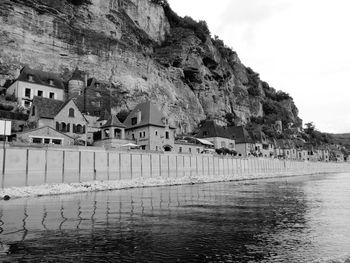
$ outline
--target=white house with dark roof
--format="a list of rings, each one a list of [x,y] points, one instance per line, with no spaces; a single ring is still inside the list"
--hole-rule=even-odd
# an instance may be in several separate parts
[[[64,85],[62,81],[58,75],[48,72],[37,70],[33,70],[26,66],[21,71],[19,76],[15,82],[7,89],[6,93],[9,95],[15,95],[19,104],[28,109],[31,107],[32,101],[35,96],[63,101],[64,101],[65,97]]]
[[[126,126],[125,131],[125,135],[127,139],[133,140],[145,150],[158,151],[174,151],[175,131],[176,129],[169,124],[169,119],[164,115],[160,111],[157,106],[149,101],[145,102],[137,105],[134,110],[130,113],[123,124]]]

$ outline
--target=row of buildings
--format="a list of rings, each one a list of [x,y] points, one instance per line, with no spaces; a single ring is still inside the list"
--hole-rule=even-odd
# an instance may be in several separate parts
[[[288,140],[270,141],[261,130],[252,131],[248,132],[244,126],[226,126],[221,122],[214,120],[208,120],[202,123],[195,135],[176,135],[176,128],[172,126],[168,118],[158,109],[157,105],[149,101],[144,101],[134,108],[123,122],[110,112],[110,91],[94,78],[87,79],[84,73],[76,69],[68,82],[67,88],[60,78],[53,74],[24,67],[16,81],[6,90],[7,94],[15,97],[19,105],[28,111],[28,119],[23,131],[16,133],[16,140],[22,143],[48,145],[59,145],[68,146],[76,144],[84,144],[115,149],[126,147],[137,147],[143,150],[196,154],[218,152],[232,154],[244,157],[250,156],[318,161],[329,161],[332,156],[330,149],[324,147],[316,149],[310,145],[298,147]],[[336,160],[341,161],[345,158],[340,151],[333,150]],[[101,135],[96,138],[96,134]]]

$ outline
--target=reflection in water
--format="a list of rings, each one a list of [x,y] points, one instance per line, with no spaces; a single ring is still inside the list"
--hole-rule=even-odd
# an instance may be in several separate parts
[[[0,257],[4,260],[18,260],[31,262],[43,259],[47,261],[78,262],[94,261],[100,262],[292,262],[345,262],[349,258],[350,246],[350,179],[345,174],[332,176],[306,177],[257,181],[139,189],[14,200],[0,203]],[[11,255],[2,252],[8,250],[10,245]]]

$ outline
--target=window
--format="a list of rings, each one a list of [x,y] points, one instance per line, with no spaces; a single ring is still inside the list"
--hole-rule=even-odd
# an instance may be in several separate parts
[[[169,132],[167,131],[166,130],[165,135],[166,139],[169,139]]]
[[[33,82],[34,80],[34,76],[29,74],[27,77],[28,77],[28,81],[29,81]]]
[[[35,106],[33,106],[32,109],[32,114],[30,115],[35,116]]]
[[[189,149],[189,153],[192,153],[192,149],[190,147]]]
[[[142,132],[140,132],[139,135],[140,138],[142,138]]]
[[[29,101],[24,101],[24,106],[27,108],[29,108],[31,104],[30,103]]]
[[[62,132],[66,132],[66,124],[62,122],[61,125],[61,130]]]
[[[200,151],[200,148],[197,148],[197,152],[199,155]]]
[[[48,138],[44,138],[44,144],[50,144],[50,139]]]
[[[132,139],[135,140],[135,134],[132,134]]]
[[[76,133],[81,134],[83,133],[83,129],[82,125],[78,124],[76,127]]]
[[[226,144],[223,140],[221,143],[221,148],[226,148]]]
[[[42,142],[42,138],[32,138],[32,142],[37,144],[41,144]]]
[[[158,146],[156,146],[156,151],[158,151]]]
[[[51,79],[49,79],[49,84],[50,86],[54,86],[54,81]]]
[[[234,148],[234,144],[232,143],[230,143],[229,146],[229,148],[233,149]]]
[[[133,117],[131,120],[131,124],[134,125],[138,124],[137,123],[137,117]]]
[[[69,110],[69,115],[67,116],[71,117],[75,117],[74,110],[75,109],[71,108]]]
[[[51,99],[55,99],[55,93],[54,92],[50,92],[49,95],[50,100]]]
[[[52,139],[52,143],[57,145],[61,145],[62,144],[62,140],[60,139]]]
[[[179,153],[182,153],[182,147],[179,147]]]
[[[42,97],[43,95],[43,91],[42,90],[38,90],[37,92],[37,96]]]
[[[158,131],[155,131],[155,135],[158,136]]]
[[[25,88],[25,97],[30,98],[31,96],[31,89],[29,88]]]
[[[208,136],[208,132],[206,131],[204,131],[203,134],[203,136]]]
[[[143,133],[143,136],[145,139],[146,135],[145,130]]]

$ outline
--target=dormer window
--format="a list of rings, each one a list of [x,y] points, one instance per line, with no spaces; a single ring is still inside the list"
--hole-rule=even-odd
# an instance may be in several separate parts
[[[133,117],[131,120],[131,124],[134,125],[138,124],[137,123],[137,117]]]
[[[71,108],[69,110],[69,117],[75,117],[74,110],[75,109]]]
[[[28,77],[28,81],[33,82],[34,82],[34,76],[30,74],[26,77]]]
[[[95,88],[100,88],[100,83],[95,83]]]
[[[54,81],[51,79],[49,79],[49,84],[50,86],[54,86]]]

